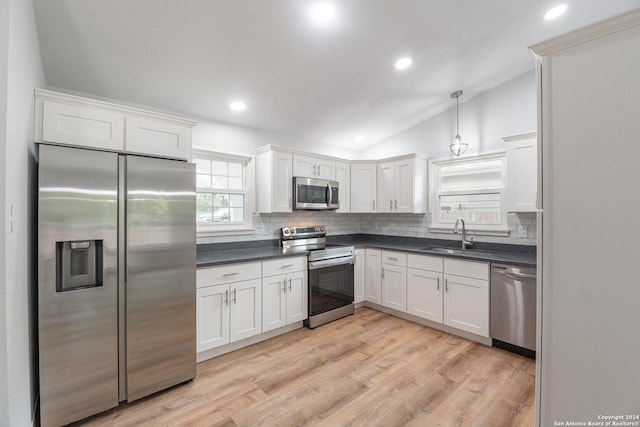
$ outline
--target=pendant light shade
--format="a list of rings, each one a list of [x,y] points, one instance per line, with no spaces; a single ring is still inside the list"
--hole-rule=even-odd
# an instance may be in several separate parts
[[[455,156],[459,156],[465,152],[469,144],[460,136],[459,131],[459,98],[463,93],[462,89],[457,91],[452,93],[450,97],[456,99],[456,135],[454,136],[449,144],[449,149],[451,153]]]

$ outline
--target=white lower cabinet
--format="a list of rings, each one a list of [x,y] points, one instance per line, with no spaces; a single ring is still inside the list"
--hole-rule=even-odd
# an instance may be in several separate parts
[[[196,292],[197,304],[196,311],[197,323],[197,351],[199,352],[211,349],[262,333],[262,298],[261,294],[262,288],[260,278],[227,284],[199,287]]]
[[[364,302],[365,298],[365,270],[366,272],[365,263],[365,249],[356,249],[355,252],[356,261],[354,267],[354,303]]]
[[[489,337],[489,263],[463,261],[452,259],[444,259],[444,284],[445,288],[444,307],[444,324],[485,337]]]
[[[407,285],[407,298],[408,302],[407,309],[408,313],[414,315],[439,323],[443,323],[443,288],[444,284],[443,271],[443,258],[439,257],[408,254]]]
[[[365,249],[365,301],[371,302],[377,304],[381,304],[381,251],[377,249]]]
[[[299,272],[284,275],[272,276],[263,278],[262,284],[263,290],[263,309],[262,328],[264,332],[278,328],[307,318],[307,287],[306,272]]]
[[[307,319],[308,311],[308,297],[307,274],[306,269],[262,278],[263,296],[262,329],[265,332]],[[290,268],[295,268],[306,263],[306,258],[302,257],[293,262],[285,261],[275,261],[264,262],[263,271],[275,271]],[[278,267],[282,262],[286,263]]]
[[[407,255],[403,253],[388,251],[381,251],[381,281],[381,305],[400,311],[406,312],[407,306],[407,274],[406,263]]]

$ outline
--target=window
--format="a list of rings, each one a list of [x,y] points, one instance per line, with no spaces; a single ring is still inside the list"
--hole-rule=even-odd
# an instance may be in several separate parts
[[[458,159],[434,160],[431,165],[432,177],[431,195],[432,203],[432,230],[437,231],[451,230],[457,218],[462,218],[467,228],[474,231],[483,231],[487,234],[507,235],[505,188],[505,152],[501,152]]]
[[[248,186],[248,166],[251,160],[250,158],[212,152],[194,151],[193,161],[196,165],[196,211],[198,232],[215,232],[251,229],[251,210],[249,205]]]

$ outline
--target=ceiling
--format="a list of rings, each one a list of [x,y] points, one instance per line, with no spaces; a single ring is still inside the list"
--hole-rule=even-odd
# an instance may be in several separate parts
[[[322,25],[310,19],[309,10],[317,1],[297,0],[34,0],[36,22],[47,85],[182,113],[200,119],[219,121],[288,134],[309,141],[362,150],[455,105],[449,93],[463,88],[461,102],[532,69],[534,62],[526,46],[640,6],[640,0],[566,0],[568,13],[553,21],[543,21],[543,14],[559,1],[553,0],[334,0],[336,20]],[[412,67],[401,71],[394,69],[394,61],[403,56],[413,57]],[[230,111],[229,103],[242,99],[247,105],[245,112]],[[366,136],[362,142],[353,141],[358,134]]]

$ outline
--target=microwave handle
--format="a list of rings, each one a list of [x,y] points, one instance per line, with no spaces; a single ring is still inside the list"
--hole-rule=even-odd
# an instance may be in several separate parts
[[[330,206],[332,199],[332,189],[330,184],[327,184],[327,189],[326,193],[327,197],[326,203],[327,201],[327,206]]]

